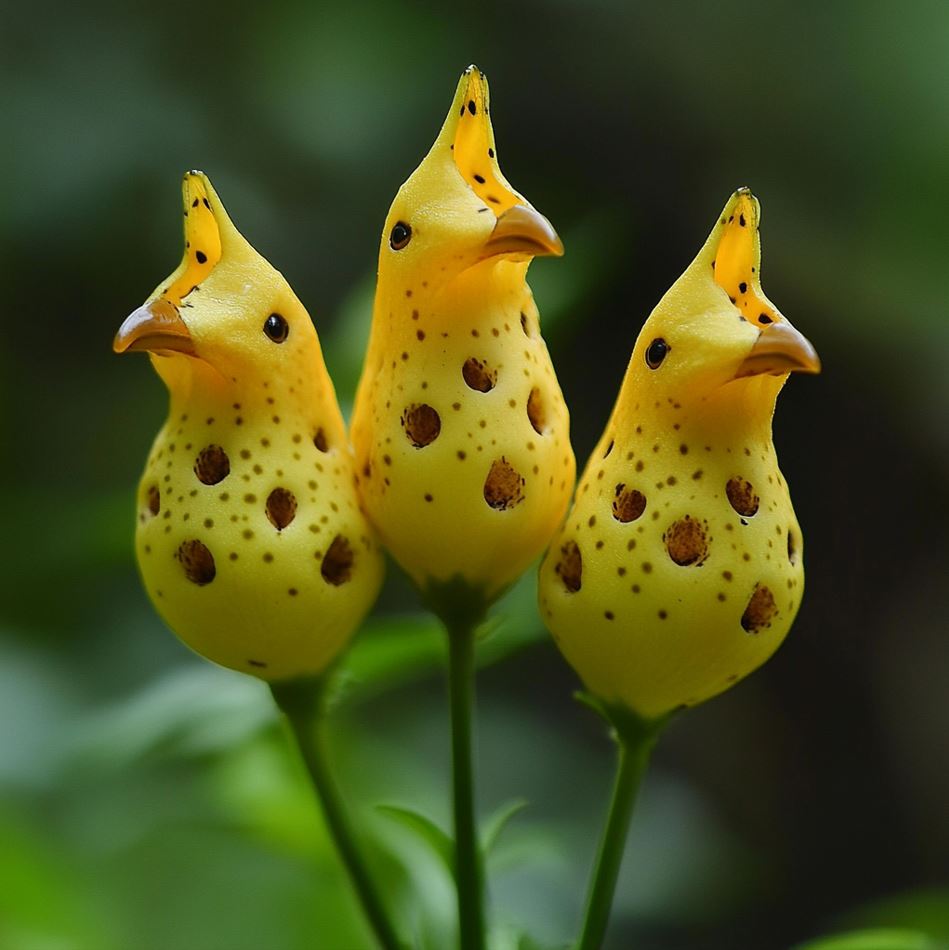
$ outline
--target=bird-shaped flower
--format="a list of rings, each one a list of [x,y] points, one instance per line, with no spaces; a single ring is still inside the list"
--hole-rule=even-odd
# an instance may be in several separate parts
[[[539,594],[542,616],[563,653],[596,697],[650,719],[716,695],[763,663],[779,647],[797,612],[803,589],[802,536],[772,444],[771,423],[776,397],[792,371],[815,373],[821,368],[813,347],[778,311],[760,289],[759,203],[746,188],[732,195],[702,250],[648,318],[637,340],[613,413],[580,481],[574,506],[541,567]]]
[[[355,496],[353,462],[331,380],[310,317],[283,277],[247,243],[231,222],[208,179],[198,171],[184,176],[185,254],[179,268],[123,323],[114,340],[115,352],[146,351],[170,393],[170,414],[153,445],[138,492],[137,558],[147,591],[164,620],[190,647],[217,663],[273,681],[321,672],[338,653],[374,601],[382,580],[382,558]]]
[[[507,183],[499,168],[490,117],[487,80],[475,66],[462,75],[450,112],[430,152],[396,195],[383,231],[371,338],[355,405],[352,431],[362,503],[392,554],[424,592],[458,581],[488,603],[542,552],[565,513],[576,475],[568,432],[568,414],[539,326],[538,312],[525,276],[534,256],[562,254],[562,244],[547,220]]]

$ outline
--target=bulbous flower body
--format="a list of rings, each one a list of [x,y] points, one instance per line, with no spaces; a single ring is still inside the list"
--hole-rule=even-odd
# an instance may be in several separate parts
[[[190,172],[184,179],[186,253],[181,265],[123,325],[115,340],[116,351],[145,350],[170,392],[170,414],[154,443],[138,490],[137,559],[146,588],[161,617],[187,645],[217,663],[273,681],[318,673],[338,654],[376,598],[382,579],[382,558],[355,496],[353,463],[337,402],[311,319],[282,276],[254,251],[234,227],[205,175]]]
[[[489,116],[486,79],[473,67],[462,77],[449,116],[432,150],[396,196],[383,231],[371,338],[351,424],[360,494],[366,512],[395,558],[422,589],[458,580],[492,600],[542,552],[565,513],[575,476],[567,410],[539,327],[538,311],[524,277],[533,255],[561,253],[560,243],[548,222],[505,182],[498,166]]]
[[[732,196],[701,253],[654,310],[639,335],[613,414],[580,479],[575,504],[540,568],[540,611],[562,652],[594,695],[650,719],[714,696],[759,666],[776,650],[792,625],[803,591],[802,535],[772,444],[771,423],[776,397],[791,371],[817,372],[819,365],[813,349],[764,296],[759,281],[758,202],[744,189]]]

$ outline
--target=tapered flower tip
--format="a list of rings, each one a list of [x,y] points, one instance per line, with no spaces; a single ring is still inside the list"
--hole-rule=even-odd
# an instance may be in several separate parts
[[[380,270],[382,274],[420,268],[432,271],[435,283],[451,279],[463,270],[492,257],[528,261],[537,256],[559,256],[564,252],[562,243],[551,223],[511,186],[500,169],[491,118],[488,82],[482,71],[472,65],[461,75],[445,122],[429,153],[402,187],[391,208],[382,236]]]

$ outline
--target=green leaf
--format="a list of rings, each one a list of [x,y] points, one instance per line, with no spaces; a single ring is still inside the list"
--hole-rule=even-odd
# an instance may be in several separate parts
[[[454,844],[449,835],[427,816],[413,809],[399,806],[381,804],[376,806],[376,810],[392,819],[414,833],[423,840],[441,861],[451,877],[454,878]]]
[[[880,929],[876,930],[866,930],[818,938],[798,946],[796,950],[943,950],[945,944],[939,943],[922,933],[915,931]]]
[[[500,806],[487,820],[482,834],[482,851],[486,855],[493,849],[507,824],[514,816],[528,806],[529,802],[524,799],[514,799]]]

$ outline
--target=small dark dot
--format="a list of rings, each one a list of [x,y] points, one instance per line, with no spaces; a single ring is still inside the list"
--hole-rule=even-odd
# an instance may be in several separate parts
[[[666,611],[664,610],[660,610],[659,612],[658,610],[658,615],[659,619],[666,619],[668,615]]]
[[[495,154],[494,149],[489,147],[488,149],[488,153],[489,157],[493,158]]]
[[[740,226],[744,227],[746,223],[745,218],[743,214],[739,214],[739,222]]]
[[[288,595],[292,597],[293,597],[297,596],[298,592],[296,588],[289,588],[288,591]]]
[[[769,324],[773,322],[772,318],[767,314],[761,313],[758,318],[760,323]]]
[[[480,184],[484,184],[485,182],[485,178],[479,174],[476,174],[472,177]]]
[[[198,262],[202,264],[206,263],[207,257],[202,251],[198,250],[195,255]]]
[[[604,615],[606,619],[611,621],[614,619],[614,615],[612,611],[606,611],[605,610]]]
[[[475,115],[477,111],[476,103],[472,100],[469,100],[468,105],[467,103],[468,109],[471,115]]]
[[[433,497],[430,493],[426,493],[424,496],[425,501],[427,502],[431,502],[433,501]]]
[[[326,435],[322,427],[319,427],[314,437],[314,445],[320,452],[325,453],[328,451],[328,444]]]
[[[739,285],[739,289],[740,293],[745,294],[747,291],[747,283],[743,282],[742,281]]]

